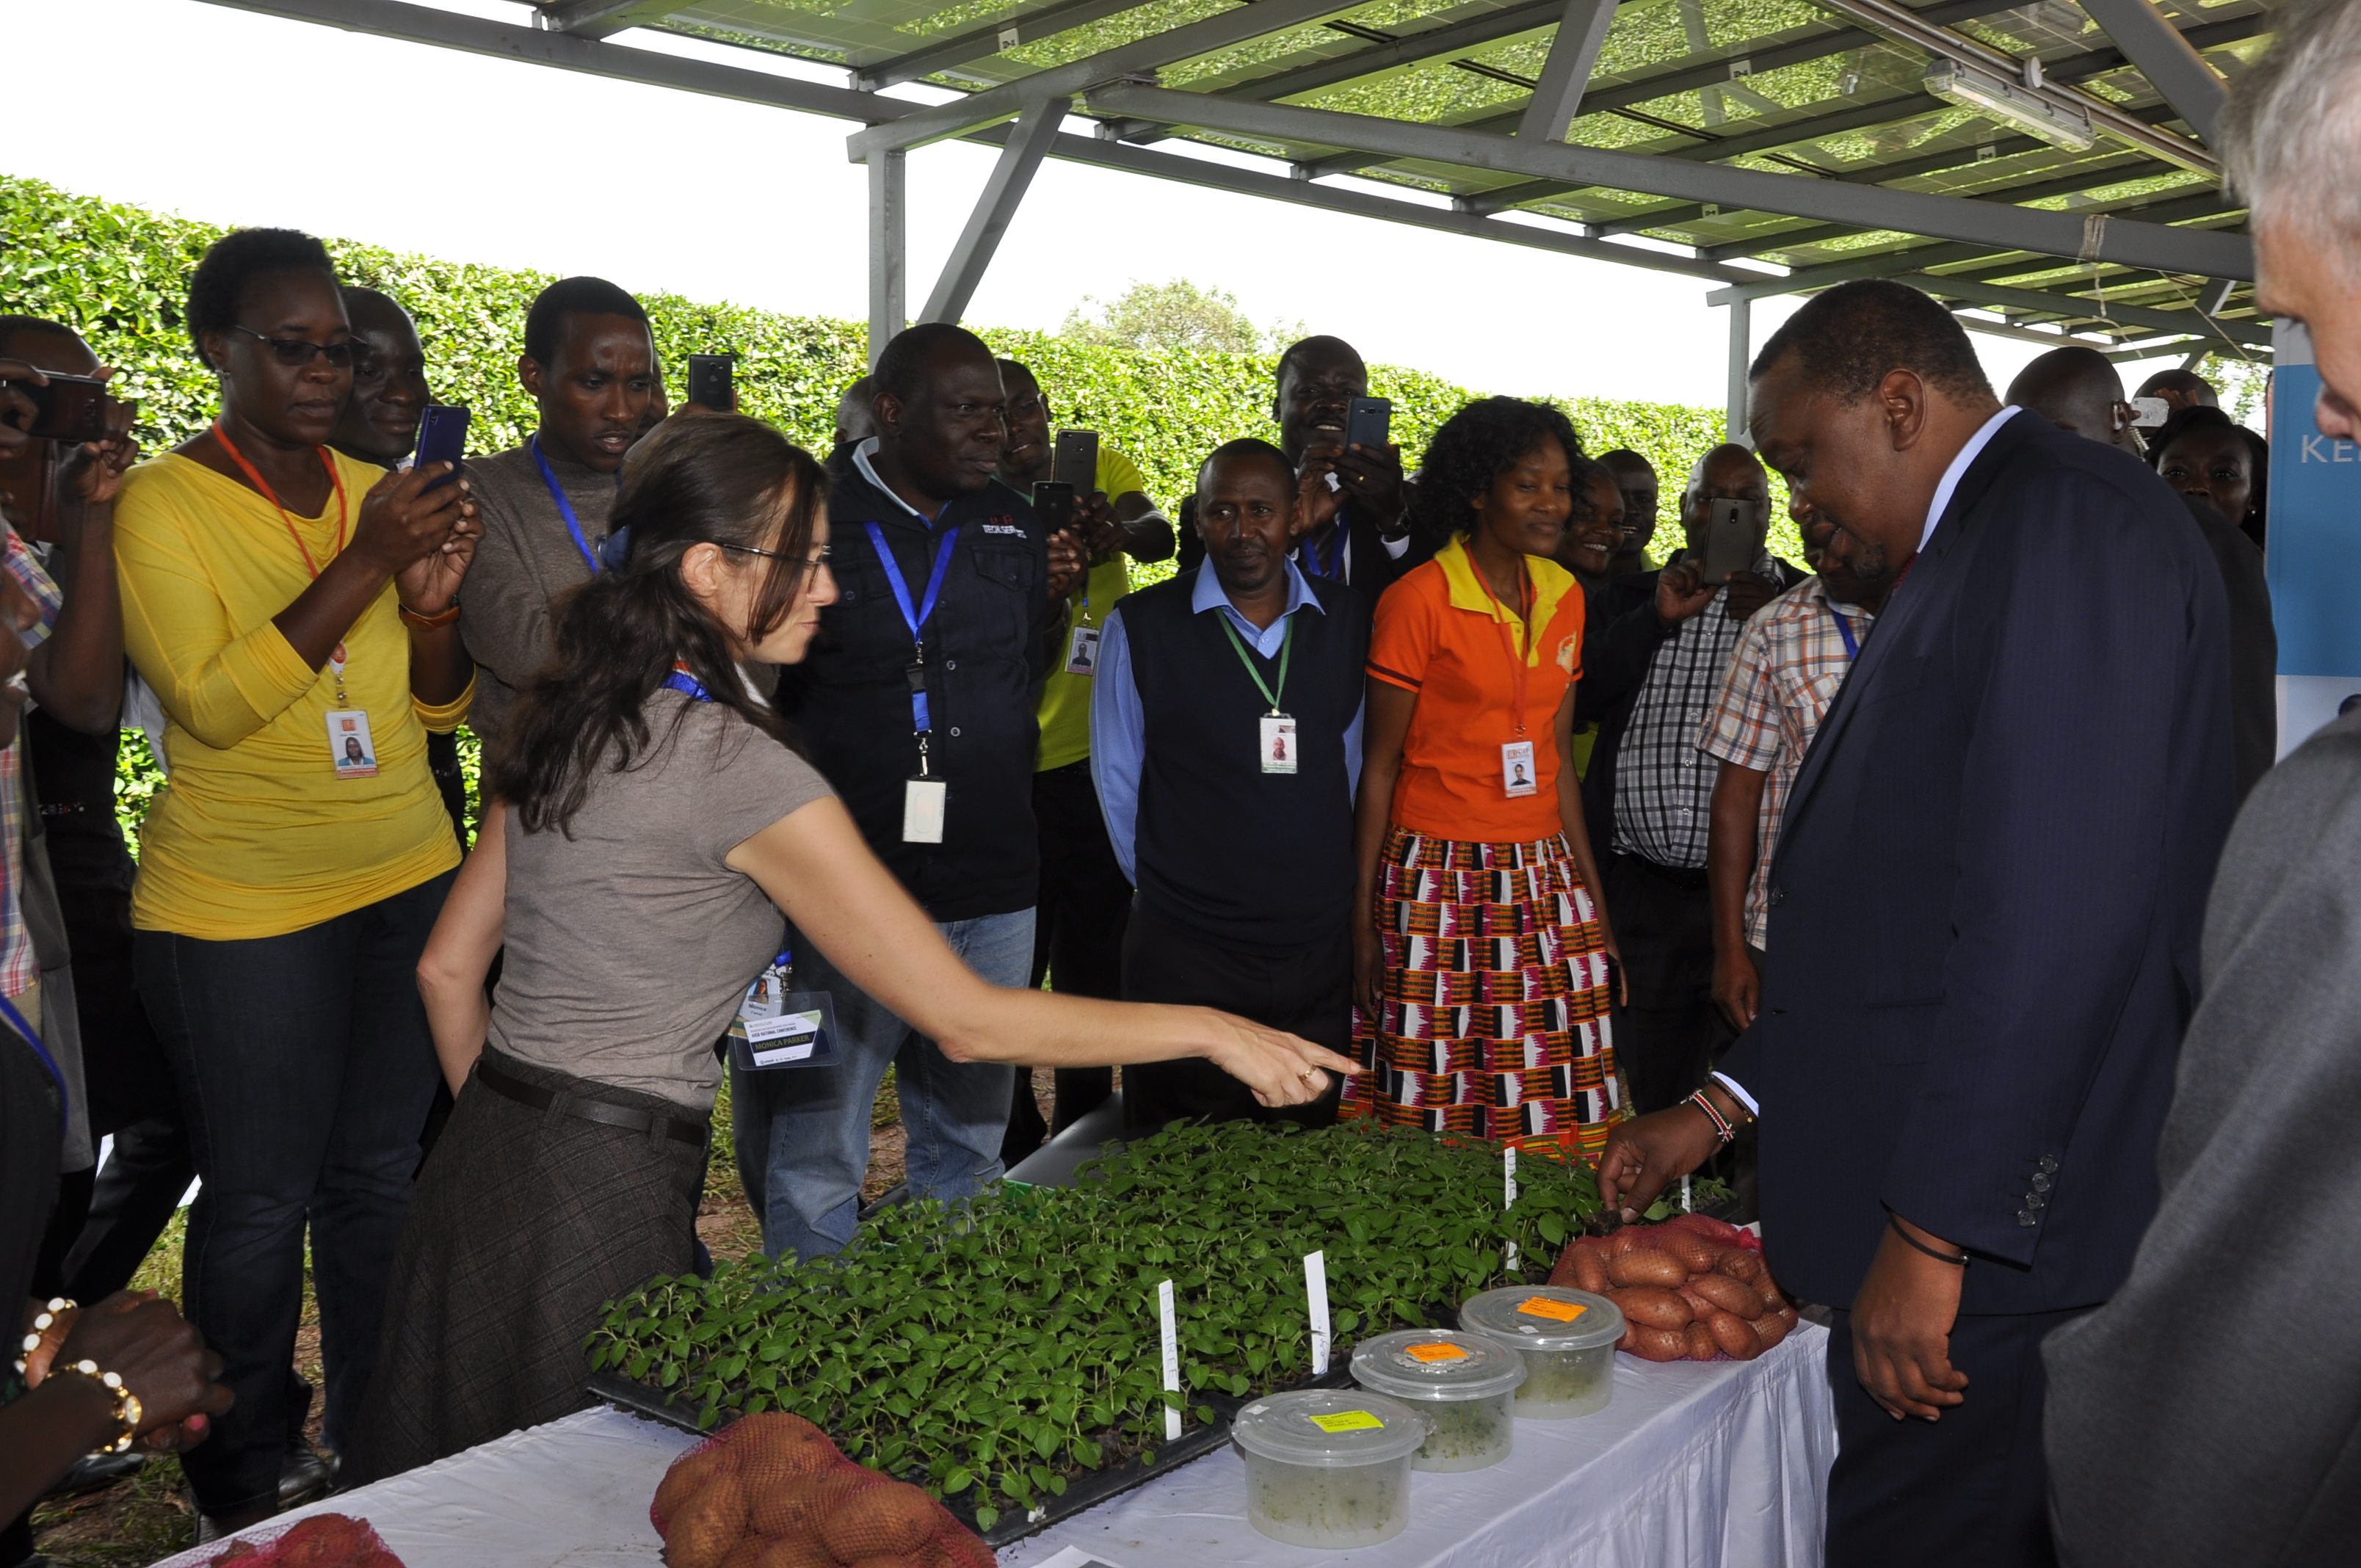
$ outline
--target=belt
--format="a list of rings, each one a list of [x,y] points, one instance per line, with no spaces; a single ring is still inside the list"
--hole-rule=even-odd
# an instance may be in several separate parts
[[[1636,853],[1627,852],[1621,857],[1655,879],[1692,891],[1703,891],[1709,887],[1708,872],[1703,868],[1689,868],[1670,866]]]
[[[546,1111],[555,1104],[562,1115],[643,1134],[659,1129],[672,1140],[702,1145],[707,1135],[707,1124],[609,1103],[572,1092],[541,1088],[508,1074],[479,1058],[473,1071],[477,1080],[493,1092],[534,1110]]]

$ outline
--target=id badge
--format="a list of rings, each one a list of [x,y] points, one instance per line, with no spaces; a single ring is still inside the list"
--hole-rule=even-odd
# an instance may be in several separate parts
[[[1065,673],[1087,676],[1094,675],[1101,635],[1101,629],[1077,625],[1072,630],[1068,657],[1064,666]]]
[[[829,1064],[834,1060],[836,1026],[830,992],[791,991],[788,972],[774,965],[752,984],[729,1031],[733,1065],[745,1071]]]
[[[335,776],[345,779],[375,777],[379,771],[368,715],[364,709],[330,710],[326,716],[328,741]]]
[[[1502,776],[1505,795],[1509,797],[1529,796],[1537,793],[1538,786],[1534,743],[1530,740],[1503,743],[1501,747]]]
[[[1297,721],[1285,714],[1266,714],[1259,718],[1259,744],[1261,771],[1266,773],[1292,774],[1298,771],[1299,748],[1296,726]]]
[[[913,778],[906,780],[902,839],[905,843],[939,844],[943,843],[947,793],[947,781],[931,778]]]

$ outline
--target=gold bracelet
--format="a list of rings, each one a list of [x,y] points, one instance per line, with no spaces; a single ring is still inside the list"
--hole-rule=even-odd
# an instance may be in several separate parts
[[[59,1366],[52,1371],[72,1373],[88,1377],[96,1382],[114,1398],[113,1418],[121,1427],[115,1439],[91,1451],[93,1455],[117,1454],[127,1451],[137,1438],[143,1415],[142,1404],[115,1373],[102,1371],[93,1360],[85,1360]]]
[[[15,1360],[15,1369],[20,1376],[27,1371],[28,1358],[38,1348],[47,1332],[55,1325],[58,1316],[67,1311],[78,1310],[78,1302],[62,1297],[51,1299],[32,1321],[32,1331],[24,1337],[21,1347],[24,1354]]]

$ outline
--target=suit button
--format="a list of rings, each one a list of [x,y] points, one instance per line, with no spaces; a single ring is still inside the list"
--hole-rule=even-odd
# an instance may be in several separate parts
[[[2059,1160],[2054,1157],[2045,1156],[2040,1157],[2037,1163],[2040,1170],[2045,1173],[2055,1173],[2059,1168]]]
[[[1768,899],[1769,904],[1775,906],[1783,903],[1784,895],[1784,888],[1774,884],[1770,890]]]
[[[2026,1205],[2028,1210],[2037,1211],[2046,1206],[2047,1197],[2045,1193],[2037,1190],[2027,1195]]]
[[[2018,1212],[2016,1218],[2020,1226],[2028,1228],[2036,1226],[2038,1223],[2038,1216],[2028,1209]]]
[[[2045,1171],[2036,1174],[2031,1179],[2030,1185],[2032,1191],[2037,1194],[2048,1191],[2052,1185],[2052,1178]]]

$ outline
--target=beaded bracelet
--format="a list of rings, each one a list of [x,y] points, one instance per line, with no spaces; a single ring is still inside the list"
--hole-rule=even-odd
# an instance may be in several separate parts
[[[21,1347],[23,1354],[15,1360],[15,1369],[20,1376],[26,1373],[29,1355],[38,1350],[46,1332],[55,1324],[60,1314],[78,1309],[78,1303],[72,1299],[60,1297],[51,1299],[33,1319],[32,1331],[24,1337]]]
[[[1686,1102],[1694,1104],[1703,1112],[1713,1126],[1721,1144],[1729,1146],[1734,1139],[1735,1130],[1731,1124],[1711,1102],[1701,1089],[1690,1096]]]
[[[93,1360],[84,1360],[54,1367],[53,1373],[70,1373],[88,1377],[96,1382],[112,1396],[114,1402],[112,1417],[121,1427],[115,1439],[93,1450],[93,1455],[119,1454],[128,1450],[137,1438],[143,1415],[142,1404],[115,1372],[102,1372]]]

